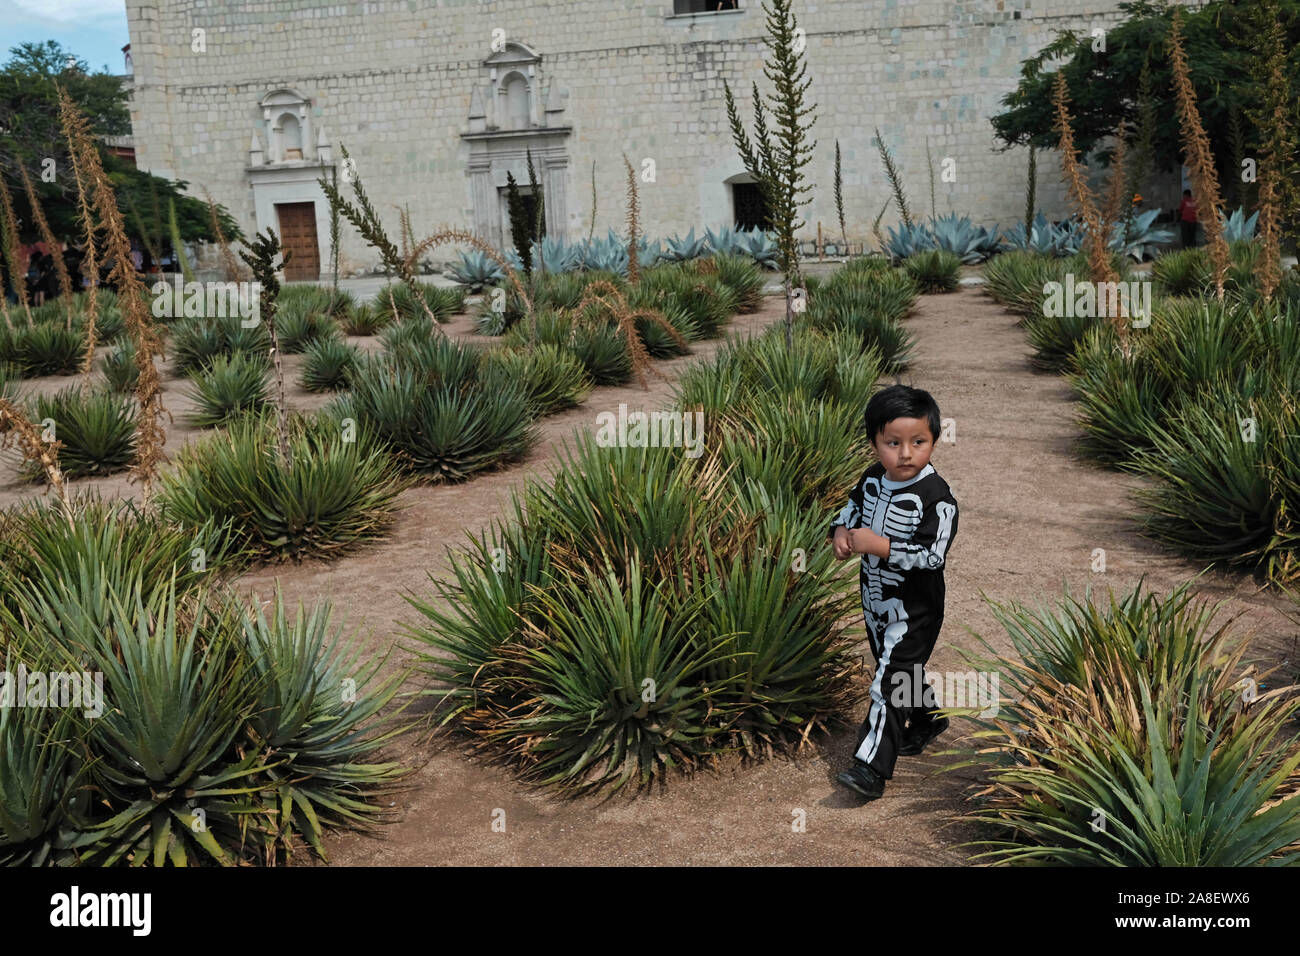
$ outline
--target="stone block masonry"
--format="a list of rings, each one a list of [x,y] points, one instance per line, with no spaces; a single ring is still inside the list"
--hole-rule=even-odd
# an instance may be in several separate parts
[[[409,208],[418,234],[442,225],[469,227],[502,241],[497,192],[527,146],[546,154],[549,231],[577,239],[590,231],[590,168],[594,159],[599,198],[596,233],[623,229],[624,151],[637,166],[652,158],[657,180],[641,187],[642,227],[651,237],[734,223],[732,182],[745,177],[726,122],[722,81],[730,82],[748,124],[752,118],[751,83],[771,89],[762,75],[764,18],[759,0],[743,0],[741,12],[673,16],[673,0],[376,0],[327,4],[306,0],[256,0],[235,4],[192,0],[126,0],[134,61],[132,117],[139,166],[208,188],[248,233],[275,224],[273,210],[280,201],[324,201],[311,184],[324,155],[337,165],[344,144],[395,239],[398,207]],[[803,211],[807,236],[838,231],[831,187],[835,138],[841,140],[849,239],[863,242],[888,191],[871,138],[877,125],[895,152],[917,211],[929,213],[926,137],[936,164],[952,158],[957,181],[936,183],[938,211],[966,213],[978,222],[1012,224],[1023,216],[1026,150],[997,151],[989,119],[1015,84],[1021,60],[1038,52],[1059,29],[1105,27],[1121,18],[1117,0],[804,0],[795,9],[806,35],[810,94],[818,107],[813,203]],[[1065,213],[1065,194],[1054,155],[1039,160],[1039,205],[1051,216]],[[351,263],[375,266],[378,259],[346,225],[341,256]],[[299,144],[301,169],[278,153]],[[328,264],[328,230],[319,234],[321,264]],[[284,106],[263,106],[275,91],[285,91]]]

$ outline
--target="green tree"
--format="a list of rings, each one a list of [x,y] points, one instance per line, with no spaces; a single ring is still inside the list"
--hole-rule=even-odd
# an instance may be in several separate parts
[[[789,346],[793,339],[792,292],[803,285],[795,236],[806,224],[799,216],[800,207],[811,201],[811,185],[805,180],[804,171],[811,162],[816,143],[808,138],[815,119],[815,105],[804,100],[811,82],[807,77],[803,53],[806,41],[792,9],[793,0],[765,1],[767,54],[763,72],[774,88],[767,98],[775,128],[769,133],[767,111],[756,83],[753,87],[755,118],[753,141],[743,127],[729,83],[724,82],[727,113],[735,144],[747,171],[753,176],[766,202],[776,235],[786,294],[786,339]]]
[[[55,237],[80,239],[77,190],[67,144],[59,124],[57,89],[60,85],[87,116],[96,137],[131,134],[126,92],[119,77],[104,72],[89,74],[86,63],[53,40],[11,47],[9,60],[0,69],[0,170],[13,195],[23,243],[37,240],[34,223],[21,182],[20,166],[27,169],[35,184],[39,200]],[[186,240],[214,240],[206,204],[183,193],[188,182],[154,176],[111,154],[99,143],[100,158],[125,216],[127,235],[159,248],[167,242],[166,221],[168,202],[175,202],[178,233]],[[239,227],[225,210],[219,211],[228,237],[241,238]]]
[[[1144,65],[1149,64],[1149,87],[1154,98],[1153,161],[1157,170],[1177,170],[1182,159],[1178,114],[1174,104],[1169,58],[1166,45],[1173,7],[1163,0],[1136,0],[1120,5],[1127,18],[1104,33],[1104,44],[1090,34],[1064,30],[1036,56],[1023,61],[1019,85],[1002,99],[1004,111],[991,118],[997,138],[1008,148],[1019,145],[1047,149],[1056,147],[1051,92],[1058,61],[1070,88],[1076,146],[1086,155],[1093,152],[1126,121],[1135,132],[1143,127],[1139,91]],[[1255,0],[1213,0],[1203,7],[1184,10],[1184,40],[1203,123],[1214,146],[1221,179],[1240,180],[1240,170],[1233,168],[1233,114],[1248,115],[1260,96],[1250,73],[1257,40],[1251,21]],[[1300,65],[1300,0],[1279,0],[1280,14],[1286,34],[1293,103],[1300,97],[1300,84],[1295,83]],[[1246,152],[1258,149],[1263,139],[1254,127],[1246,131]],[[1100,151],[1102,165],[1110,164],[1112,150]]]

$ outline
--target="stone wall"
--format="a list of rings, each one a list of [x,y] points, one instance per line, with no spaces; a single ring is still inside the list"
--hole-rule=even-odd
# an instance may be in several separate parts
[[[467,173],[473,88],[486,80],[484,61],[501,35],[537,51],[544,80],[568,93],[561,119],[569,126],[563,230],[570,238],[585,237],[591,226],[591,169],[594,160],[598,199],[596,233],[623,226],[624,152],[639,167],[653,159],[657,181],[641,185],[643,231],[653,237],[732,222],[730,178],[743,173],[726,121],[722,82],[730,82],[747,124],[752,122],[751,81],[763,89],[763,13],[758,0],[746,0],[742,11],[672,17],[672,0],[525,2],[514,0],[372,0],[324,5],[306,0],[216,3],[205,0],[127,0],[134,66],[133,125],[140,167],[207,187],[249,234],[259,226],[247,169],[253,133],[268,147],[268,128],[258,101],[272,90],[289,87],[308,98],[313,134],[322,130],[336,163],[344,144],[395,239],[398,205],[408,206],[419,235],[441,224],[473,226],[475,201]],[[1021,60],[1036,53],[1059,29],[1105,27],[1119,19],[1118,0],[800,0],[795,10],[806,33],[810,94],[818,106],[814,201],[804,212],[810,238],[820,220],[829,235],[838,231],[832,193],[834,141],[841,141],[850,240],[863,241],[889,192],[871,139],[876,126],[897,155],[913,206],[928,214],[927,137],[936,166],[951,157],[957,181],[936,183],[937,209],[970,214],[977,222],[1011,224],[1023,215],[1026,149],[997,153],[989,119],[1016,81]],[[1039,164],[1039,204],[1049,216],[1065,213],[1057,157],[1043,154]],[[352,264],[372,266],[377,258],[345,223],[341,256]],[[328,263],[328,234],[321,234],[321,263]],[[195,30],[202,30],[203,52],[195,51]]]

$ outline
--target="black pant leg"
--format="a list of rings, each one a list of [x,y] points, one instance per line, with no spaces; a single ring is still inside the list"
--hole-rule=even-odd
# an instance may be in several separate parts
[[[865,762],[879,775],[888,779],[892,776],[906,720],[919,703],[924,711],[927,699],[923,679],[924,665],[935,648],[942,618],[894,621],[887,625],[882,636],[876,672],[871,689],[871,705],[855,757]]]

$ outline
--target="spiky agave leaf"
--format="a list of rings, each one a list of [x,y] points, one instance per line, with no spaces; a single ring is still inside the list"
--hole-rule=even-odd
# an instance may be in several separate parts
[[[274,452],[277,438],[272,418],[247,418],[232,423],[227,430],[182,449],[173,468],[161,478],[159,497],[162,513],[186,526],[200,525],[212,518],[229,523],[231,545],[268,561],[337,554],[386,533],[395,510],[395,499],[406,486],[389,454],[376,441],[363,420],[355,423],[354,434],[327,416],[310,419],[296,417],[290,421],[291,458],[287,468]]]
[[[369,829],[385,810],[376,802],[404,772],[396,762],[366,762],[406,727],[394,724],[394,716],[380,716],[391,705],[406,674],[399,671],[381,678],[382,658],[364,656],[358,644],[349,649],[341,645],[342,627],[331,628],[332,609],[328,603],[314,607],[309,615],[300,604],[292,621],[286,612],[282,593],[277,585],[273,611],[268,617],[256,603],[252,615],[241,609],[243,633],[253,675],[261,693],[249,724],[268,755],[269,796],[279,811],[267,843],[291,853],[293,836],[300,833],[323,859],[323,829],[335,825]]]
[[[247,415],[259,415],[269,407],[269,372],[264,359],[239,352],[228,355],[218,355],[200,370],[191,373],[189,397],[195,402],[195,408],[187,416],[189,425],[199,428],[209,428],[223,425]]]
[[[100,391],[83,391],[74,385],[51,395],[37,395],[33,402],[34,422],[53,422],[53,440],[59,442],[59,464],[65,476],[70,478],[111,474],[127,469],[135,452],[135,404],[132,399]],[[31,480],[44,480],[46,472],[32,463],[24,465],[24,474]]]

